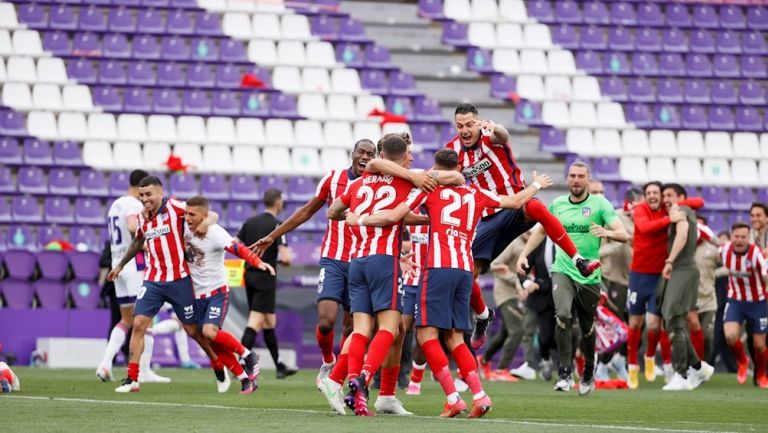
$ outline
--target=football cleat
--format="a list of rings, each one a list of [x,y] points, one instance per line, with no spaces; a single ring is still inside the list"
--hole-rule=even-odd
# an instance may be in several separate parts
[[[527,380],[536,380],[536,371],[525,362],[517,368],[508,371],[513,375],[520,378]]]
[[[675,371],[674,368],[671,363],[664,363],[662,367],[665,383],[669,383],[673,376]]]
[[[258,378],[260,371],[260,367],[259,363],[260,359],[259,355],[252,351],[248,355],[242,358],[244,365],[244,369],[250,381],[254,381]]]
[[[161,376],[156,373],[150,369],[145,372],[140,371],[138,381],[141,383],[171,383],[171,378]]]
[[[576,266],[579,271],[583,277],[588,277],[594,273],[598,269],[601,267],[601,263],[597,260],[590,260],[582,258],[576,259]]]
[[[114,392],[120,393],[140,392],[140,385],[138,381],[134,381],[130,378],[126,378],[122,380],[121,385],[116,388]]]
[[[408,386],[406,390],[406,395],[420,395],[421,393],[421,384],[419,383],[409,382]]]
[[[647,382],[651,382],[655,381],[656,375],[656,368],[655,357],[644,357],[644,372],[645,378]]]
[[[489,396],[486,395],[481,398],[473,401],[473,407],[471,411],[468,416],[468,418],[480,418],[484,416],[492,410],[492,404],[491,400]]]
[[[321,391],[331,407],[338,415],[346,415],[345,404],[341,390],[342,390],[341,385],[334,382],[329,378],[327,377],[321,380]]]
[[[245,395],[253,393],[258,387],[257,383],[253,381],[248,378],[244,378],[242,379],[241,380],[241,389],[240,394],[244,394]]]
[[[374,407],[378,414],[387,414],[401,416],[410,416],[414,414],[406,410],[398,399],[394,398],[390,399],[383,399],[380,397],[375,401]]]
[[[668,391],[687,391],[692,390],[691,385],[687,379],[681,375],[679,373],[675,372],[670,382],[665,385],[661,390]]]
[[[485,362],[482,355],[478,355],[475,357],[478,367],[478,371],[480,374],[482,379],[489,380],[491,375],[491,362]]]
[[[594,366],[586,366],[578,388],[578,396],[585,396],[591,393],[595,388],[595,370]]]
[[[335,365],[335,358],[334,361],[330,363],[324,363],[322,364],[316,377],[316,383],[318,390],[322,391],[321,386],[321,381],[329,375]]]
[[[192,359],[182,362],[181,361],[180,367],[184,369],[199,369],[201,368],[200,364],[199,364],[194,361]]]
[[[628,367],[628,375],[627,384],[629,389],[637,389],[639,385],[639,366],[631,364]]]
[[[573,379],[572,374],[569,368],[565,368],[561,367],[559,370],[559,376],[557,381],[554,386],[554,391],[569,392],[571,388],[573,383]]]
[[[294,367],[288,367],[284,364],[280,362],[277,366],[277,370],[276,375],[277,379],[284,379],[297,373],[298,369]]]
[[[217,388],[218,393],[226,393],[230,387],[231,383],[231,380],[228,373],[225,370],[223,376],[223,381],[216,380]]]
[[[452,418],[457,416],[467,411],[467,406],[465,402],[460,398],[456,403],[452,404],[445,402],[444,406],[444,410],[439,417],[446,418]]]
[[[518,382],[519,379],[506,370],[500,369],[502,370],[495,370],[491,373],[489,381],[513,382]]]
[[[345,402],[354,412],[358,416],[373,416],[374,414],[369,410],[367,404],[368,394],[368,389],[365,383],[365,378],[357,377],[349,381],[349,392],[345,398]]]
[[[697,370],[690,367],[688,374],[688,381],[692,389],[698,388],[701,384],[710,380],[714,372],[714,367],[704,361],[701,361],[701,367]]]
[[[738,383],[741,384],[745,384],[747,380],[749,364],[749,363],[748,359],[746,362],[742,363],[738,363],[737,378]]]
[[[489,315],[487,319],[483,319],[477,318],[475,322],[475,326],[470,340],[470,343],[473,349],[477,350],[485,344],[487,338],[486,335],[486,331],[489,325],[493,323],[495,313],[492,308],[488,308],[489,312]]]
[[[756,386],[762,389],[768,389],[768,377],[764,376],[761,376],[756,378]]]
[[[96,377],[100,379],[103,382],[109,382],[114,380],[111,370],[103,366],[100,366],[96,371],[95,373]]]

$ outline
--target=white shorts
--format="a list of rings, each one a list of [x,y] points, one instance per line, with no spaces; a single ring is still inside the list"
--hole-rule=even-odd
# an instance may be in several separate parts
[[[123,269],[123,270],[115,281],[115,287],[117,300],[119,305],[133,305],[140,290],[141,289],[144,277],[144,272],[135,270]]]

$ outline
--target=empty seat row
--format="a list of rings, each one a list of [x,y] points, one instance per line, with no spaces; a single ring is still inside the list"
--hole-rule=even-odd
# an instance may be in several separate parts
[[[670,104],[658,104],[654,105],[635,103],[629,103],[624,106],[626,113],[626,120],[638,127],[645,128],[657,128],[736,131],[752,131],[759,132],[765,130],[764,115],[768,115],[768,111],[761,113],[757,107],[747,106],[738,106],[732,109],[728,106],[716,105],[705,107],[698,105],[685,105],[681,106]]]
[[[68,241],[79,251],[101,252],[107,239],[101,236],[108,236],[107,229],[99,230],[93,227],[84,227],[72,226],[65,232],[64,228],[57,225],[35,226],[13,224],[5,226],[8,230],[0,230],[0,252],[15,250],[29,251],[33,252],[45,248],[50,242],[63,241]],[[89,261],[85,259],[84,264]]]
[[[549,75],[583,75],[577,68],[575,59],[570,51],[560,50],[545,51],[528,49],[520,50],[501,48],[491,52],[479,49],[469,49],[467,63],[467,69],[482,72],[489,72],[493,70],[511,75],[524,74]]]
[[[43,223],[76,224],[102,226],[105,222],[106,214],[103,203],[98,199],[90,197],[78,197],[72,202],[69,198],[53,196],[45,198],[42,206],[36,197],[23,195],[13,196],[10,202],[0,199],[0,214],[5,214],[9,216],[11,221],[16,223],[37,224]]]
[[[724,158],[707,158],[703,160],[697,157],[679,157],[674,160],[670,157],[660,156],[652,156],[647,159],[639,156],[625,156],[620,159],[619,166],[619,173],[622,179],[637,183],[643,183],[652,180],[659,180],[663,182],[675,182],[698,185],[711,185],[762,186],[768,182],[768,160],[763,160],[759,164],[753,159],[735,159],[730,162]]]
[[[625,119],[624,110],[620,104],[612,102],[603,102],[595,104],[588,102],[575,102],[569,103],[558,101],[548,101],[543,103],[542,110],[542,118],[544,123],[559,127],[580,127],[593,128],[597,127],[610,128],[627,128],[629,125]]]
[[[92,281],[81,281],[77,280],[64,283],[59,281],[41,280],[31,283],[14,279],[0,281],[0,290],[6,303],[5,308],[26,309],[34,306],[38,308],[49,310],[56,310],[70,307],[85,310],[90,310],[99,308],[101,302],[100,289],[97,283]]]
[[[717,79],[709,80],[698,78],[680,79],[659,77],[655,82],[652,78],[636,77],[629,79],[621,77],[605,77],[600,80],[600,88],[603,95],[617,102],[647,102],[706,104],[735,105],[766,105],[766,82],[751,79],[737,81]]]
[[[17,110],[83,111],[87,112],[94,111],[90,88],[84,85],[65,85],[61,87],[57,84],[36,84],[32,86],[22,83],[7,83],[2,86],[2,104]]]
[[[54,58],[46,57],[35,59],[30,57],[10,56],[6,61],[0,56],[0,82],[11,81],[9,82],[34,83],[47,83],[64,84],[68,82],[68,79],[64,61],[59,58]]]
[[[0,163],[16,165],[24,164],[37,165],[76,166],[83,166],[80,144],[67,141],[58,141],[52,144],[35,138],[27,138],[20,141],[16,138],[0,136]]]

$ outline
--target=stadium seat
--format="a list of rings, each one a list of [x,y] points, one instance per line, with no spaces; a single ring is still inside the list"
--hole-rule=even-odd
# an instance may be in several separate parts
[[[295,123],[295,145],[299,146],[322,147],[326,144],[323,138],[323,132],[321,122],[314,120],[300,120]]]
[[[739,185],[759,187],[762,186],[759,175],[757,163],[754,159],[742,159],[743,155],[736,155],[740,157],[733,160],[731,165],[732,177],[732,181],[734,185]]]
[[[572,99],[572,93],[571,82],[568,77],[560,76],[546,76],[544,83],[544,91],[546,99],[563,100],[568,101]],[[526,98],[530,100],[535,98]]]
[[[703,170],[704,176],[708,183],[715,185],[730,185],[732,182],[730,165],[729,165],[727,160],[723,158],[705,158],[703,162]]]
[[[648,181],[648,171],[645,158],[637,156],[625,156],[620,159],[619,167],[619,171],[622,179],[624,179],[634,183],[643,183]]]
[[[257,174],[262,172],[263,169],[261,159],[261,154],[258,148],[250,146],[237,146],[233,148],[232,158],[233,162],[232,171],[239,173]]]
[[[133,142],[115,142],[113,149],[114,162],[112,166],[119,169],[130,169],[136,167],[140,167],[144,165],[144,161],[142,159],[141,147],[139,143]],[[108,143],[102,142],[96,144],[108,149],[110,147]]]
[[[229,145],[223,144],[208,144],[203,147],[202,161],[205,171],[208,171],[220,173],[232,171],[231,170],[233,163],[231,149]]]
[[[730,134],[723,132],[707,132],[704,139],[705,145],[705,151],[707,156],[716,157],[731,157],[733,154]]]
[[[594,132],[594,150],[597,155],[616,156],[621,156],[622,152],[621,145],[621,139],[618,130],[599,129]]]
[[[671,157],[663,156],[652,156],[648,158],[647,165],[648,173],[653,173],[654,178],[664,183],[677,181],[675,174],[675,168]]]
[[[675,168],[675,175],[676,181],[685,184],[689,184],[698,185],[703,183],[704,179],[702,172],[701,161],[699,157],[680,157],[676,159]]]
[[[567,131],[566,138],[566,145],[569,152],[577,154],[592,155],[596,154],[593,134],[591,130],[579,128],[572,128]]]
[[[693,156],[701,158],[705,153],[704,139],[701,133],[697,131],[679,131],[677,138],[677,155]]]

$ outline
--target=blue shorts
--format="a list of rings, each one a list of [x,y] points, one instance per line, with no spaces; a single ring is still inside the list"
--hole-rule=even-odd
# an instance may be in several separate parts
[[[521,207],[521,209],[503,209],[498,212],[483,219],[479,223],[476,230],[476,234],[472,244],[472,251],[474,259],[480,259],[490,262],[498,256],[512,241],[535,225],[536,221],[526,221],[524,211]],[[482,269],[483,274],[488,269]]]
[[[415,308],[416,300],[418,292],[418,286],[408,285],[403,285],[402,310],[403,315],[415,315]]]
[[[384,310],[394,310],[401,311],[401,305],[402,289],[400,273],[399,259],[389,255],[372,255],[365,257],[353,259],[350,264],[349,271],[349,287],[350,309],[351,313],[365,313],[371,315]]]
[[[753,334],[765,334],[768,330],[768,302],[764,301],[758,302],[751,302],[728,299],[725,308],[723,318],[723,322],[736,322],[740,324],[746,321],[752,325]]]
[[[417,327],[434,327],[442,329],[454,329],[467,330],[471,329],[470,320],[470,297],[474,280],[473,273],[463,270],[447,268],[432,268],[426,270],[422,275],[419,288],[415,314],[415,323]]]
[[[327,258],[321,258],[319,264],[321,268],[319,276],[317,294],[317,301],[326,300],[332,300],[343,305],[345,309],[349,309],[349,293],[348,288],[350,263]]]
[[[635,272],[630,272],[629,279],[627,302],[628,311],[630,315],[644,315],[646,311],[654,315],[660,315],[656,302],[656,292],[660,274],[656,274]]]
[[[193,287],[191,282],[191,278],[189,276],[172,282],[158,282],[144,281],[142,286],[138,294],[134,310],[134,315],[142,315],[150,317],[154,317],[166,301],[171,304],[176,315],[181,322],[185,324],[191,324],[195,323],[195,300]]]
[[[229,304],[229,292],[224,293],[219,293],[211,297],[202,299],[196,299],[194,308],[196,317],[196,322],[201,329],[206,324],[212,324],[221,328],[227,313]]]

